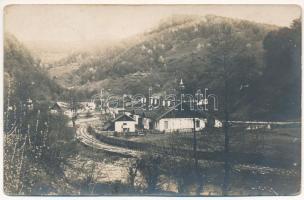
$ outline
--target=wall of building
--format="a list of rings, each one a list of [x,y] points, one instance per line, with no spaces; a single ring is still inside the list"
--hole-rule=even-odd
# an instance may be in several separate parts
[[[170,132],[175,131],[189,131],[193,130],[193,118],[162,118],[164,119],[160,119],[155,125],[155,129],[159,130],[160,131]],[[199,121],[199,126],[195,126],[197,131],[202,129],[205,128],[205,124],[206,120],[204,119],[195,118],[195,121]]]
[[[118,132],[124,132],[124,129],[129,129],[128,133],[129,132],[135,132],[135,126],[136,122],[134,121],[116,121],[115,124],[115,131]]]

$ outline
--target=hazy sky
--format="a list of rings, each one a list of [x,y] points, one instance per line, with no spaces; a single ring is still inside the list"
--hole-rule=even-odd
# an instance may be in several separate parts
[[[191,14],[200,15],[213,14],[217,15],[244,19],[283,26],[288,26],[292,20],[300,16],[301,8],[294,5],[248,5],[244,6],[238,5],[223,6],[217,5],[207,5],[185,6],[181,5],[173,6],[150,6],[139,6],[85,5],[16,5],[6,7],[4,16],[5,30],[13,34],[20,40],[26,43],[32,41],[40,41],[74,43],[96,40],[115,40],[130,36],[144,31],[156,25],[160,19],[175,14]]]

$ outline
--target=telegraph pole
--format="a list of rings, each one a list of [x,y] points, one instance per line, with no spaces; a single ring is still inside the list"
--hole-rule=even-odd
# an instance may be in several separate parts
[[[195,173],[197,185],[197,187],[196,191],[197,195],[199,195],[201,190],[202,190],[202,184],[200,182],[199,169],[198,164],[197,147],[196,129],[196,119],[194,115],[193,120],[193,150],[195,165]],[[194,103],[194,100],[193,101]]]
[[[228,194],[228,184],[230,177],[230,164],[229,145],[229,101],[228,93],[229,87],[228,88],[227,74],[226,67],[225,56],[223,60],[224,76],[224,85],[225,89],[224,94],[224,114],[225,120],[223,128],[224,128],[224,162],[225,160],[224,167],[225,171],[224,175],[223,190],[223,196],[227,196]]]
[[[196,129],[195,124],[196,126],[196,120],[194,116],[193,119],[193,149],[195,164],[196,175],[197,175],[198,169],[198,165],[197,150],[197,144],[196,133]]]

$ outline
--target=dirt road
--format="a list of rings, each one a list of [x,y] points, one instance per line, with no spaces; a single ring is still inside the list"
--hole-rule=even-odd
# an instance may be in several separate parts
[[[91,122],[95,120],[98,120],[98,118],[89,118],[85,119],[80,119],[76,121],[77,125],[76,136],[79,141],[88,146],[91,147],[111,153],[121,154],[124,155],[132,157],[139,157],[142,153],[142,152],[125,148],[114,146],[107,144],[104,143],[98,140],[93,136],[88,133],[87,129],[89,122]]]

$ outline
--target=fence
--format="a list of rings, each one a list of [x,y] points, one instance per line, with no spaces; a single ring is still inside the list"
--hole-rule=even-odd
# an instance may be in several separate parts
[[[116,146],[142,151],[154,153],[158,153],[166,155],[177,156],[192,158],[194,154],[193,150],[173,147],[163,147],[152,144],[137,142],[119,138],[115,137],[110,137],[99,133],[95,133],[95,137],[99,140],[103,142],[111,145]],[[263,159],[261,154],[251,153],[238,153],[234,152],[229,154],[229,159],[234,162],[239,163],[253,164],[257,164],[258,160]],[[197,151],[198,159],[205,160],[219,161],[220,162],[224,161],[226,154],[222,151],[207,152],[203,151]]]

